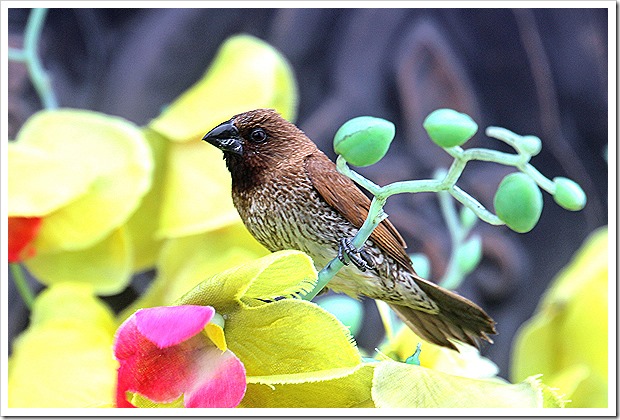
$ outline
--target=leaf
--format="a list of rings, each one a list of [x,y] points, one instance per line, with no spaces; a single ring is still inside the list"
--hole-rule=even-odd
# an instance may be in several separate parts
[[[176,100],[159,116],[150,123],[150,127],[175,142],[182,142],[199,139],[213,127],[239,113],[258,108],[275,108],[285,118],[289,120],[294,118],[297,101],[297,91],[292,69],[283,56],[271,46],[260,39],[247,35],[235,35],[222,44],[205,76]]]
[[[388,361],[378,362],[375,368],[372,390],[372,397],[377,407],[384,408],[513,408],[543,407],[543,392],[537,383],[526,382],[511,384],[498,380],[482,380],[450,375],[445,373],[423,367]]]
[[[64,162],[66,176],[81,177],[90,180],[87,193],[79,194],[70,202],[47,214],[34,246],[41,253],[83,249],[100,241],[125,222],[139,204],[142,197],[150,187],[152,167],[152,157],[141,131],[133,124],[126,120],[90,111],[63,109],[39,112],[28,120],[18,134],[17,144],[38,149],[54,160]],[[56,187],[43,180],[46,174],[41,174],[41,181],[50,188]]]
[[[124,289],[130,281],[132,264],[131,251],[124,231],[119,229],[91,247],[83,250],[42,254],[38,254],[24,262],[28,270],[40,281],[44,284],[49,285],[65,282],[74,282],[91,284],[97,294],[110,295],[118,293]]]

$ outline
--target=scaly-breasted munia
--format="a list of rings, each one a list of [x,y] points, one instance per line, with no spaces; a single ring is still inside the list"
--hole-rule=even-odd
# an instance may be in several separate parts
[[[222,150],[232,178],[232,196],[234,204],[247,228],[256,239],[271,251],[294,249],[308,253],[319,270],[344,251],[356,264],[343,267],[327,286],[332,289],[354,297],[365,296],[387,302],[412,330],[428,341],[451,348],[456,348],[450,340],[456,340],[478,346],[480,338],[491,342],[487,334],[495,334],[494,321],[476,304],[418,276],[405,249],[405,242],[394,226],[387,220],[382,221],[361,250],[346,249],[347,241],[357,233],[368,213],[370,201],[349,178],[339,173],[334,163],[299,129],[272,110],[259,109],[237,115],[219,125],[206,134],[203,139]]]

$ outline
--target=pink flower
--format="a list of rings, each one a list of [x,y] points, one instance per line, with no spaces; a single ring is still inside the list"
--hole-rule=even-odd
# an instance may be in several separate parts
[[[246,386],[245,369],[240,360],[226,347],[222,340],[215,340],[218,344],[211,340],[205,331],[205,327],[213,320],[215,313],[214,307],[188,305],[184,306],[157,307],[138,310],[120,326],[115,337],[114,352],[116,358],[119,362],[117,390],[117,407],[135,407],[127,399],[128,393],[137,394],[157,404],[171,403],[183,396],[184,407],[234,407],[238,405],[245,394]]]

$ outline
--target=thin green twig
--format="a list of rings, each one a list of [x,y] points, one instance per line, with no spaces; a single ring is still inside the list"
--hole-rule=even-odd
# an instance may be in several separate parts
[[[44,108],[49,109],[54,109],[58,107],[58,103],[51,86],[50,77],[43,67],[38,54],[38,46],[47,12],[46,8],[34,8],[30,13],[24,35],[24,44],[23,49],[9,49],[9,59],[25,63],[28,70],[30,78]]]
[[[29,286],[22,268],[19,263],[10,263],[9,265],[14,282],[21,297],[24,302],[29,309],[33,309],[32,308],[35,298],[34,294]]]
[[[440,282],[443,286],[450,285],[450,288],[455,288],[462,278],[456,259],[457,255],[456,251],[461,245],[466,233],[460,224],[458,218],[454,205],[447,190],[438,192],[441,211],[450,235],[451,243],[451,249],[450,256],[446,270]]]

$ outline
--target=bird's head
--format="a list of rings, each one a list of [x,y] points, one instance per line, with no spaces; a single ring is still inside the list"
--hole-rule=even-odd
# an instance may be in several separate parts
[[[295,162],[296,158],[305,156],[313,151],[316,147],[300,129],[280,116],[277,112],[271,109],[257,109],[236,115],[229,120],[220,124],[207,133],[202,139],[223,151],[227,166],[233,177],[233,182],[252,179],[256,181],[264,175],[266,171],[273,171]]]

